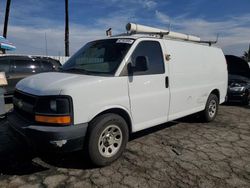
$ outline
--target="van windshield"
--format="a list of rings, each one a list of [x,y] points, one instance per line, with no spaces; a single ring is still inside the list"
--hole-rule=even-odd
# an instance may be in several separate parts
[[[122,60],[128,51],[134,41],[135,40],[129,39],[108,39],[104,40],[101,40],[90,42],[83,47],[76,53],[62,66],[61,71],[66,72],[71,72],[87,74],[100,74],[113,75],[116,71]]]

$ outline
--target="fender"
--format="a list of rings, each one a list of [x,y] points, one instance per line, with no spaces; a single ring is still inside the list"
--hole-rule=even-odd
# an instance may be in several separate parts
[[[89,118],[89,121],[93,120],[95,117],[105,111],[115,109],[120,109],[124,111],[129,115],[131,123],[133,124],[133,120],[132,116],[130,112],[126,107],[119,105],[108,105],[110,106],[105,106],[95,113],[92,113]]]

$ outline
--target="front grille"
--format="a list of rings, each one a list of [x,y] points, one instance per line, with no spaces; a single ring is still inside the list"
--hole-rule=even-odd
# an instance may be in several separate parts
[[[13,103],[15,112],[27,120],[32,121],[34,121],[34,117],[35,107],[37,101],[37,97],[20,91],[15,90],[13,98]]]

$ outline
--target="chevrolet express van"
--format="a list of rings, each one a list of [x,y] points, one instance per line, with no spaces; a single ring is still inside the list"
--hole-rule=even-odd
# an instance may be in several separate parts
[[[80,150],[85,146],[92,162],[96,165],[101,166],[108,165],[119,157],[125,149],[130,134],[150,127],[195,113],[201,112],[206,122],[214,120],[218,111],[218,104],[224,102],[227,90],[227,68],[225,59],[221,49],[204,44],[196,37],[135,24],[128,24],[127,29],[129,33],[90,42],[73,55],[62,67],[61,72],[43,73],[26,78],[17,84],[13,99],[14,109],[8,118],[13,129],[23,135],[33,148],[42,151],[71,151]]]

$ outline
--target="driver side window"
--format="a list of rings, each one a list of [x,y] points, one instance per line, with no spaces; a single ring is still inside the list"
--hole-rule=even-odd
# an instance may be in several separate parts
[[[135,61],[138,56],[145,56],[148,60],[148,70],[143,72],[135,72],[134,75],[142,75],[159,74],[163,74],[165,71],[164,67],[164,63],[162,51],[161,47],[159,42],[155,41],[143,41],[138,44],[131,57],[132,63],[134,65],[135,65]]]

